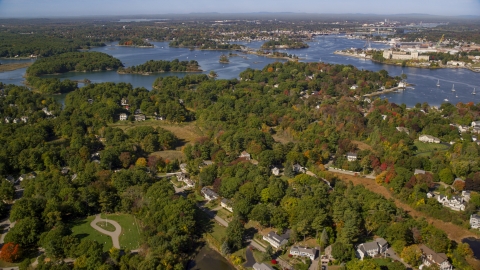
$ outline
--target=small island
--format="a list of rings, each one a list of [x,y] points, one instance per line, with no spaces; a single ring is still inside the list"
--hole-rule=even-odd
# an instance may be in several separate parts
[[[223,54],[220,56],[219,62],[222,63],[229,63],[229,59],[228,56],[227,56]]]
[[[253,50],[246,52],[249,54],[254,54],[259,56],[263,56],[268,58],[283,59],[294,61],[301,59],[297,56],[293,54],[289,54],[285,52],[281,52],[273,51],[273,52],[261,50],[254,51]]]
[[[154,45],[145,40],[139,38],[136,38],[132,39],[123,39],[119,41],[118,46],[122,46],[137,47],[148,47],[153,48],[154,46]]]
[[[170,42],[168,47],[177,48],[187,48],[205,50],[235,50],[239,51],[244,49],[244,45],[224,43],[202,38],[182,37],[177,39]]]
[[[26,71],[26,76],[38,76],[50,74],[65,73],[71,71],[84,72],[106,70],[113,70],[123,66],[120,60],[113,57],[107,54],[99,52],[70,52],[43,58],[41,58],[35,61]]]
[[[261,48],[264,49],[300,49],[307,48],[310,46],[309,45],[302,41],[298,40],[294,40],[286,38],[281,38],[283,39],[275,40],[271,40],[264,43]]]
[[[120,67],[117,71],[120,74],[138,74],[149,75],[153,73],[172,72],[200,72],[202,71],[197,61],[193,60],[189,61],[180,61],[176,59],[172,61],[160,60],[156,61],[154,60],[150,60],[143,64],[136,66],[127,67],[127,68]]]

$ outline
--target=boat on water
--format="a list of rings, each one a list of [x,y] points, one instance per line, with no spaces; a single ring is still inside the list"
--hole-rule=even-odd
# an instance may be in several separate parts
[[[474,89],[472,93],[470,94],[475,95],[476,95],[475,88]]]
[[[454,83],[452,86],[452,90],[450,91],[455,92],[456,90],[454,88]]]
[[[439,81],[438,79],[436,86],[439,87],[440,85]]]

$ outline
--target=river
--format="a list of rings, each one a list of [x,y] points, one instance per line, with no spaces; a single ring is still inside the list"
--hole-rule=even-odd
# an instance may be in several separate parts
[[[399,76],[403,71],[408,77],[407,81],[414,86],[402,92],[385,94],[380,96],[398,104],[405,103],[409,108],[418,103],[427,102],[431,105],[439,106],[446,99],[455,104],[459,102],[480,102],[480,95],[471,95],[474,87],[480,92],[480,74],[464,69],[439,69],[435,70],[394,66],[375,63],[369,60],[348,57],[332,54],[336,50],[352,48],[360,48],[364,46],[365,41],[361,40],[347,39],[340,36],[321,36],[308,43],[310,47],[306,49],[290,50],[280,50],[300,56],[300,61],[313,62],[320,61],[337,64],[351,64],[360,69],[376,71],[386,69],[391,76]],[[153,42],[155,48],[139,48],[118,46],[114,43],[110,43],[105,47],[98,47],[91,50],[109,54],[121,60],[125,66],[138,65],[150,60],[197,60],[206,74],[213,70],[218,74],[218,78],[223,79],[238,78],[240,72],[248,68],[261,69],[269,63],[286,60],[268,58],[250,54],[246,55],[239,53],[239,57],[231,57],[229,64],[219,64],[219,58],[222,53],[228,54],[228,51],[210,51],[190,50],[186,48],[168,48],[168,42]],[[46,77],[68,78],[74,80],[82,80],[86,78],[95,83],[102,82],[127,82],[136,87],[144,87],[150,90],[155,79],[159,76],[184,76],[188,73],[164,73],[146,76],[135,74],[127,74],[121,75],[113,71],[104,71],[102,72],[71,72],[59,75],[51,75]],[[22,84],[25,68],[12,71],[0,73],[0,81],[6,83]],[[263,42],[254,42],[248,43],[238,42],[252,48],[259,48]],[[386,44],[372,43],[372,48],[385,48]],[[13,61],[32,61],[30,60],[10,60],[0,59],[1,64]],[[455,84],[455,92],[450,91]],[[440,87],[435,86],[439,79]]]

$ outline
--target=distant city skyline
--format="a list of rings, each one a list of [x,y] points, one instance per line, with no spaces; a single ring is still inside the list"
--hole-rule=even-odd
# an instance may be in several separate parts
[[[74,16],[125,15],[147,15],[205,13],[211,12],[226,13],[280,12],[305,13],[333,13],[342,14],[351,13],[378,14],[382,15],[419,13],[424,14],[453,16],[462,15],[480,15],[480,0],[404,0],[400,1],[384,0],[343,0],[339,1],[323,0],[304,0],[300,1],[284,0],[240,0],[179,0],[175,1],[155,0],[141,0],[137,1],[125,0],[83,0],[79,1],[63,0],[0,0],[0,18],[41,17],[70,17]]]

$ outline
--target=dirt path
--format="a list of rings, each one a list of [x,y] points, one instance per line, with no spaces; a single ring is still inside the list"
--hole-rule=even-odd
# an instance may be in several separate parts
[[[464,238],[471,237],[477,238],[477,235],[471,232],[466,229],[452,223],[443,221],[430,217],[424,213],[416,210],[407,204],[400,201],[392,196],[390,192],[384,186],[380,186],[376,184],[374,180],[366,178],[357,177],[343,174],[339,173],[335,173],[339,178],[343,180],[350,181],[355,185],[361,184],[371,191],[381,195],[388,199],[393,199],[397,207],[401,208],[409,213],[413,217],[417,218],[421,217],[425,218],[428,222],[446,233],[450,239],[460,243]]]
[[[121,227],[119,223],[113,220],[107,220],[107,222],[111,224],[115,227],[115,231],[113,232],[108,231],[103,229],[96,224],[99,222],[105,222],[105,219],[102,219],[98,213],[93,221],[92,221],[90,225],[96,230],[103,234],[110,236],[112,239],[113,246],[118,249],[120,249],[119,238],[121,231]]]

